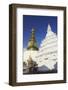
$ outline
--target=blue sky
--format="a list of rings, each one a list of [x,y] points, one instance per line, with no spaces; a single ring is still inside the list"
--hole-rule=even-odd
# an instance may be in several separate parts
[[[33,28],[35,28],[35,35],[38,47],[40,47],[38,46],[40,45],[42,38],[43,40],[46,35],[47,27],[49,23],[51,27],[53,32],[55,32],[57,35],[57,17],[55,16],[36,16],[32,15],[34,16],[30,15],[23,15],[23,43],[24,43],[23,47],[26,48],[27,48],[28,41],[29,41],[32,29]]]

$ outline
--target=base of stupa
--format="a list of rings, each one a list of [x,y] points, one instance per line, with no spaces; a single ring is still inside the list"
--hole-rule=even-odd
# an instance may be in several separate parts
[[[55,70],[51,70],[47,71],[42,71],[30,72],[25,73],[23,72],[24,75],[36,74],[47,74],[52,73],[50,74],[55,73],[59,72],[56,70]]]

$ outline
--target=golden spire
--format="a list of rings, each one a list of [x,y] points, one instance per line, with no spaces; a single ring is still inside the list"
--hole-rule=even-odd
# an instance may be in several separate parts
[[[35,38],[35,30],[36,29],[32,28],[32,31],[30,40],[29,40],[27,49],[30,50],[38,50],[37,44]]]

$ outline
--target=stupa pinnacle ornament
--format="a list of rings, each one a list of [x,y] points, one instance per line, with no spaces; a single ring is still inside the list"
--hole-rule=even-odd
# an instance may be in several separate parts
[[[50,32],[51,31],[51,27],[49,23],[48,25],[47,32]]]
[[[38,50],[37,43],[35,37],[35,29],[33,28],[32,27],[32,31],[30,40],[29,40],[27,49],[30,50]]]

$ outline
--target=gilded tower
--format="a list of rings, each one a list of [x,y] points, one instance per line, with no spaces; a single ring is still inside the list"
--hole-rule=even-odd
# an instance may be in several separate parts
[[[37,43],[35,37],[35,29],[33,27],[32,30],[31,36],[28,43],[27,50],[38,50]]]

